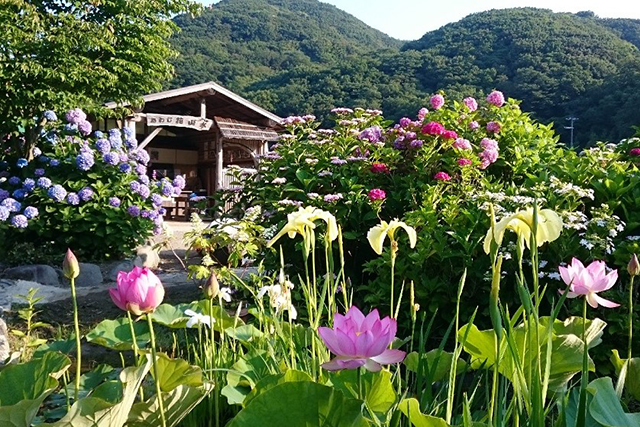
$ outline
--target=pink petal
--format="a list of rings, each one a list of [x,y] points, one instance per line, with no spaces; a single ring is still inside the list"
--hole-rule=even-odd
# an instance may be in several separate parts
[[[611,288],[616,282],[618,278],[618,272],[617,270],[613,270],[605,277],[606,281],[605,285],[603,290],[607,290]]]
[[[593,261],[586,269],[590,272],[593,277],[600,277],[604,276],[606,271],[605,267],[605,263],[601,261]]]
[[[406,353],[403,351],[395,349],[388,349],[378,356],[370,358],[378,363],[386,365],[387,364],[393,364],[401,362],[405,357]]]
[[[115,305],[119,308],[125,311],[127,311],[126,305],[125,305],[121,299],[120,294],[117,288],[110,288],[109,291],[111,297]]]
[[[335,313],[334,318],[334,325],[333,323],[334,328],[338,329],[347,329],[345,316],[339,313]]]
[[[380,321],[379,313],[377,309],[375,309],[369,313],[365,318],[361,326],[363,332],[364,331],[370,331],[374,325]]]
[[[136,281],[131,283],[127,289],[125,294],[123,295],[125,304],[134,303],[138,305],[142,305],[147,295],[147,288],[143,286],[141,281]]]
[[[343,359],[335,358],[330,361],[322,364],[321,366],[325,369],[330,371],[334,371],[344,369],[355,369],[365,364],[365,359]]]
[[[582,262],[578,259],[574,257],[573,256],[572,261],[570,266],[574,269],[580,271],[584,269],[585,268]]]
[[[337,355],[341,355],[339,343],[335,334],[334,330],[326,327],[319,327],[318,332],[323,341],[327,347],[333,354]]]
[[[566,285],[568,285],[572,284],[573,277],[567,267],[561,267],[563,266],[559,267],[559,271],[562,278]]]
[[[620,304],[607,300],[595,294],[592,294],[595,301],[598,304],[608,308],[615,308],[620,306]]]
[[[152,311],[156,309],[162,302],[165,294],[164,287],[160,284],[161,285],[151,287],[147,293],[147,296],[143,304],[143,310],[149,312],[147,311]]]
[[[340,330],[336,330],[335,332],[339,350],[338,354],[348,356],[356,356],[356,348],[353,339],[355,338],[355,334],[353,335],[348,335],[344,333],[344,332]]]
[[[355,306],[351,306],[353,307],[350,307],[345,317],[353,322],[357,325],[358,330],[362,330],[361,326],[365,318],[364,314]]]
[[[377,372],[381,370],[381,365],[371,359],[367,359],[365,364],[364,365],[365,369],[366,369],[371,372]]]
[[[372,343],[375,342],[375,338],[371,331],[365,331],[355,338],[356,355],[363,357],[368,357],[372,356],[367,352]]]

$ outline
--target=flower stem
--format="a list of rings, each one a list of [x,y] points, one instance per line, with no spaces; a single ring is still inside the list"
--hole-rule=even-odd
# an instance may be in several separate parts
[[[632,275],[630,280],[629,291],[629,307],[628,322],[629,326],[628,339],[628,363],[631,363],[632,353],[632,347],[633,325],[633,311],[634,307],[633,302],[633,294],[634,276]]]
[[[580,398],[576,423],[576,427],[584,427],[586,424],[586,414],[587,410],[586,403],[586,392],[588,377],[588,347],[586,339],[586,328],[587,303],[586,298],[584,298],[583,305],[583,329],[582,334],[583,346],[583,361],[580,394]]]
[[[155,335],[153,327],[153,322],[150,314],[149,313],[145,316],[147,317],[150,333],[152,358],[155,380],[156,396],[160,412],[161,422],[162,427],[166,427],[166,421],[164,409],[164,405],[162,400],[160,380],[158,371],[157,362]]]
[[[70,278],[73,307],[74,313],[74,323],[76,346],[76,373],[74,391],[74,401],[78,401],[78,395],[80,386],[81,366],[81,339],[79,327],[78,311],[77,298],[75,286],[75,278]]]
[[[135,360],[135,366],[138,366],[139,360],[139,349],[137,344],[137,340],[133,323],[133,320],[129,311],[127,313],[132,341],[133,348]],[[142,387],[140,387],[139,392],[141,401],[144,401],[144,392]]]
[[[391,281],[390,286],[391,284],[390,314],[392,318],[395,318],[394,313],[394,291],[395,293],[394,286],[395,266],[396,252],[394,248],[395,241],[392,242],[391,257],[390,256],[391,264]]]

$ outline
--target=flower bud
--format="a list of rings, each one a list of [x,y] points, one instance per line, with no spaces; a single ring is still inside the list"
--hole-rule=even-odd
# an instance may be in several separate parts
[[[631,259],[628,264],[627,269],[631,277],[632,276],[640,275],[640,263],[636,254],[634,253],[631,258]]]
[[[80,270],[78,260],[70,249],[68,249],[64,258],[62,266],[63,271],[63,275],[70,280],[74,279],[79,276]]]
[[[212,269],[209,277],[206,283],[203,288],[204,293],[207,298],[212,299],[216,297],[220,293],[219,283],[216,275],[214,270]]]

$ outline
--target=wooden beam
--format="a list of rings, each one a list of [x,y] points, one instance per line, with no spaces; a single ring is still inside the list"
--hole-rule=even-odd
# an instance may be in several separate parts
[[[206,118],[206,98],[202,97],[200,101],[200,115],[202,118]]]
[[[215,143],[216,152],[215,173],[215,190],[218,191],[222,190],[223,180],[223,146],[222,142],[223,139],[219,133],[217,133]]]
[[[139,143],[138,149],[141,150],[145,148],[163,129],[162,127],[156,127],[153,132],[146,137],[140,145]]]

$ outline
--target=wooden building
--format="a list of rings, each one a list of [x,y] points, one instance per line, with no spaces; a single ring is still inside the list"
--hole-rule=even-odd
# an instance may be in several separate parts
[[[149,175],[155,171],[157,176],[173,176],[184,173],[187,181],[186,191],[213,194],[216,190],[228,188],[230,180],[226,172],[228,167],[233,165],[243,168],[255,168],[256,156],[266,153],[269,142],[278,138],[277,131],[281,130],[281,118],[217,84],[210,82],[144,96],[144,106],[126,119],[124,125],[134,129],[140,146],[144,147],[150,154]],[[97,124],[99,129],[106,130],[116,125],[103,121]],[[117,104],[111,103],[107,107],[115,108]]]

